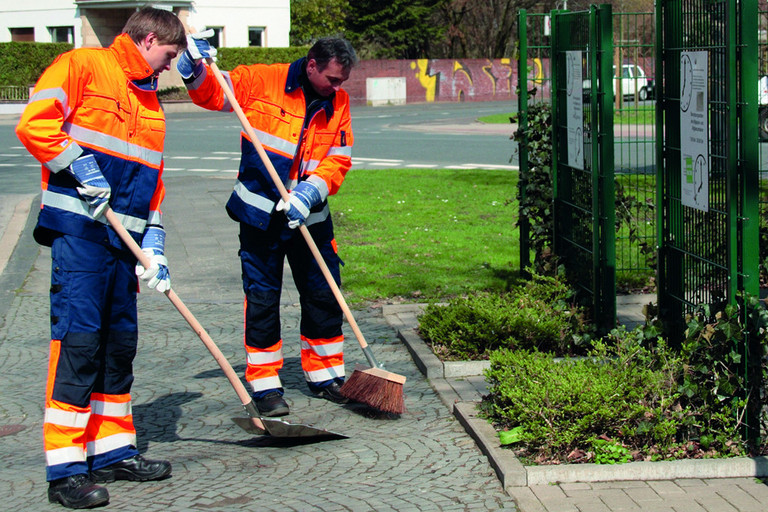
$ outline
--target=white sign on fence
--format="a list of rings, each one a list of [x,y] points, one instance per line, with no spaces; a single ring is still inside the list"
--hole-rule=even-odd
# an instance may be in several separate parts
[[[566,51],[566,87],[567,91],[566,104],[566,113],[568,166],[584,171],[584,145],[583,122],[583,112],[582,51]]]
[[[704,51],[684,52],[680,56],[680,124],[681,146],[681,200],[683,205],[704,211],[709,210],[709,190],[708,186],[709,164],[708,91],[708,53]]]

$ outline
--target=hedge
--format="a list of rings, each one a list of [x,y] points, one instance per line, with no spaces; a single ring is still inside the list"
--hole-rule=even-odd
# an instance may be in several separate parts
[[[60,54],[72,49],[73,45],[66,43],[11,42],[9,43],[0,43],[0,86],[24,86],[33,85],[42,73],[53,61]],[[292,62],[306,55],[308,47],[271,48],[251,47],[243,48],[221,48],[218,52],[218,65],[225,70],[230,70],[239,64],[270,63],[287,63]]]
[[[26,86],[33,85],[42,73],[53,61],[58,55],[72,49],[74,45],[66,43],[8,42],[10,43],[0,43],[0,86]]]

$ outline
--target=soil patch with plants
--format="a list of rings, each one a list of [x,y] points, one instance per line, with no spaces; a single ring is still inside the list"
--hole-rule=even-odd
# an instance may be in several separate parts
[[[730,306],[716,313],[703,308],[689,317],[685,340],[670,347],[650,307],[648,324],[629,332],[621,326],[603,337],[595,337],[581,309],[571,302],[567,286],[554,277],[533,276],[531,283],[516,287],[505,295],[471,294],[442,305],[430,304],[418,321],[420,334],[442,360],[490,359],[490,367],[485,373],[489,391],[479,406],[480,413],[498,430],[501,444],[512,450],[525,464],[613,463],[723,457],[766,454],[765,445],[754,443],[744,422],[748,401],[741,390],[749,389],[740,348],[747,331],[764,336],[765,312],[757,308],[757,300],[743,299],[742,306]],[[766,374],[765,362],[754,370]],[[753,314],[742,315],[745,308]]]

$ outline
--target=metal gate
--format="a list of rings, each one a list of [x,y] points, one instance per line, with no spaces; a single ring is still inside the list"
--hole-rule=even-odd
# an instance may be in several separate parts
[[[657,139],[657,163],[660,173],[657,192],[659,239],[658,301],[660,314],[671,337],[680,339],[685,328],[684,315],[702,305],[710,305],[714,311],[736,301],[738,290],[757,295],[759,282],[758,267],[758,206],[757,113],[757,0],[668,0],[657,4],[657,69],[659,102],[657,117],[657,133],[666,135]]]
[[[583,303],[590,305],[596,326],[603,331],[613,328],[616,320],[615,289],[615,238],[613,96],[612,85],[613,41],[611,5],[601,5],[582,12],[553,11],[552,15],[553,167],[554,251],[563,261],[571,282],[575,285]]]

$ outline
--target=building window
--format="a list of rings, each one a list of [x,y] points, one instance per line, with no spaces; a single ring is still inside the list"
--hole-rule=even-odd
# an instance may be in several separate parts
[[[264,40],[263,40],[265,28],[263,27],[249,27],[249,46],[255,46],[259,47],[264,46]]]
[[[23,28],[10,28],[11,36],[11,41],[16,42],[34,42],[34,27],[25,27]]]
[[[221,48],[222,46],[223,27],[206,27],[210,29],[214,31],[214,35],[206,39],[212,47],[217,48]]]
[[[55,43],[67,43],[74,44],[74,28],[71,26],[62,26],[60,27],[48,27],[49,32],[51,36],[51,41]]]

